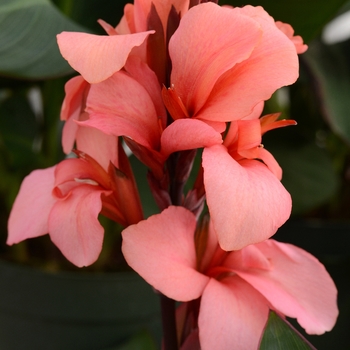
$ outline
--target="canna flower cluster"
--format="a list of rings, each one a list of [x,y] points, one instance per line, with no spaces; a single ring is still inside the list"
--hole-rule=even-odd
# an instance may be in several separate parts
[[[101,214],[124,226],[122,251],[128,264],[163,295],[184,303],[177,309],[178,345],[183,349],[206,349],[257,348],[270,309],[297,319],[307,332],[319,334],[332,329],[337,316],[336,289],[328,274],[317,260],[299,248],[269,239],[291,214],[291,197],[281,183],[282,170],[272,155],[262,145],[262,135],[273,129],[295,124],[292,120],[279,120],[279,113],[261,116],[264,104],[277,89],[294,83],[298,76],[298,55],[308,48],[288,24],[277,22],[261,7],[246,6],[241,8],[222,7],[214,2],[181,0],[135,0],[134,4],[126,4],[123,17],[115,28],[103,21],[98,21],[107,33],[101,36],[84,33],[64,32],[58,35],[58,45],[63,56],[79,74],[67,82],[61,116],[63,121],[62,146],[65,153],[73,155],[52,168],[33,171],[23,182],[9,218],[8,244],[17,243],[25,239],[48,234],[67,259],[79,267],[93,264],[101,253],[104,231],[97,217]],[[139,161],[148,167],[147,181],[159,208],[159,214],[145,218],[131,165],[124,149],[126,144]],[[185,187],[191,171],[197,171],[197,178],[192,188],[186,192]],[[192,169],[198,149],[202,150],[200,169]]]

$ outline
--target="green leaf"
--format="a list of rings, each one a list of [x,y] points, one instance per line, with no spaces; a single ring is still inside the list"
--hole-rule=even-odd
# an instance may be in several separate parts
[[[6,99],[0,105],[0,147],[7,156],[11,169],[25,168],[31,165],[37,163],[38,154],[33,150],[33,146],[35,139],[38,135],[39,126],[36,120],[33,112],[26,98],[23,93],[17,92]]]
[[[48,0],[2,0],[0,6],[0,75],[29,79],[44,79],[52,77],[64,75],[73,72],[66,61],[61,57],[57,44],[56,35],[63,31],[87,31],[84,28],[76,24],[57,10]]]
[[[295,30],[295,33],[302,36],[305,41],[308,42],[318,34],[319,34],[324,25],[334,16],[346,1],[347,0],[336,0],[332,1],[324,0],[301,0],[287,1],[265,0],[252,0],[245,2],[234,0],[229,1],[229,3],[235,6],[241,6],[247,4],[258,6],[262,6],[275,20],[279,20],[291,24]]]
[[[128,3],[132,3],[132,0],[82,0],[52,0],[63,13],[76,22],[91,30],[93,32],[100,34],[106,34],[102,27],[98,24],[97,20],[101,19],[115,27],[122,18],[124,11],[124,6]]]
[[[295,330],[292,327],[288,322],[282,319],[274,312],[270,311],[268,320],[263,337],[261,341],[260,350],[311,350],[315,348]]]
[[[350,85],[350,74],[349,59],[346,55],[342,44],[328,46],[324,45],[320,42],[314,42],[310,47],[308,51],[303,58],[314,78],[316,86],[318,90],[319,100],[324,115],[334,132],[350,144],[350,128],[349,107]]]
[[[299,146],[279,143],[267,147],[275,157],[283,170],[283,175],[282,182],[292,197],[294,214],[302,213],[326,202],[331,196],[335,194],[339,184],[339,180],[336,174],[331,161],[326,152],[314,144],[310,143],[302,146]]]
[[[152,337],[148,332],[144,331],[144,332],[139,333],[124,344],[123,345],[113,349],[107,349],[110,350],[155,350],[157,349],[154,341]]]

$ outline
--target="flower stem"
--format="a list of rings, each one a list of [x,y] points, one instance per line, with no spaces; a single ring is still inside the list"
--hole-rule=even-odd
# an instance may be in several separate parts
[[[161,308],[162,318],[164,350],[178,350],[178,346],[176,330],[175,307],[175,300],[169,298],[162,294],[160,294]]]

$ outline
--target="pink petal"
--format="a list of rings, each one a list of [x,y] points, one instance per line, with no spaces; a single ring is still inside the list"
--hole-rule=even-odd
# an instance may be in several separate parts
[[[221,7],[210,2],[192,7],[182,19],[178,28],[169,42],[169,51],[172,63],[171,83],[179,95],[191,116],[197,113],[205,102],[218,78],[225,72],[238,63],[248,58],[259,41],[261,36],[260,25],[255,21],[233,9]],[[207,116],[209,120],[217,120]]]
[[[221,263],[222,266],[234,271],[239,270],[245,270],[254,269],[265,270],[270,271],[273,267],[273,265],[267,256],[264,255],[259,248],[258,244],[254,244],[245,247],[240,250],[227,253]]]
[[[63,149],[66,154],[69,154],[73,149],[77,131],[78,130],[78,126],[75,121],[81,119],[81,116],[85,107],[85,95],[87,92],[89,85],[81,76],[76,76],[68,81],[65,86],[65,91],[66,95],[62,105],[61,114],[61,120],[65,120],[65,122],[62,133],[62,143]]]
[[[241,149],[244,150],[259,146],[261,143],[261,128],[259,119],[254,119],[250,120],[242,120],[244,121],[239,120],[237,121],[238,127],[238,134],[237,147],[239,153]]]
[[[296,318],[301,326],[310,334],[321,334],[332,329],[336,321],[338,314],[337,301],[337,290],[332,280],[322,264],[314,257],[305,251],[299,248],[289,244],[280,243],[273,240],[269,240],[255,245],[265,257],[271,262],[271,269],[262,269],[238,267],[230,266],[240,276],[249,283],[270,301],[274,308],[287,316]],[[226,264],[230,264],[227,260]]]
[[[48,233],[48,217],[56,199],[52,194],[55,179],[54,174],[56,166],[50,168],[34,171],[25,178],[22,183],[18,194],[13,205],[8,222],[8,233],[7,244],[11,245],[26,239],[40,236]]]
[[[293,44],[276,26],[274,20],[260,7],[245,6],[245,7],[232,10],[238,12],[238,16],[249,16],[255,23],[260,25],[262,29],[262,37],[260,41],[249,58],[237,64],[219,79],[213,89],[206,103],[198,117],[205,119],[228,121],[236,120],[244,118],[252,113],[257,104],[270,98],[273,93],[279,88],[294,83],[298,76],[298,71],[299,67],[297,54]]]
[[[153,103],[158,117],[161,121],[161,126],[165,129],[167,120],[167,115],[165,107],[163,101],[162,102],[161,89],[156,74],[148,67],[146,63],[142,62],[138,57],[130,57],[126,63],[125,69],[129,74],[133,78],[141,85],[143,86],[149,95]]]
[[[102,247],[104,230],[97,219],[102,207],[101,196],[103,193],[108,194],[108,192],[92,185],[81,185],[73,190],[67,197],[62,200],[57,201],[51,211],[49,219],[49,230],[51,239],[55,245],[59,248],[65,257],[74,264],[79,267],[90,265],[96,261],[101,251]]]
[[[278,21],[274,22],[278,28],[290,39],[295,46],[297,53],[300,54],[304,53],[308,48],[308,46],[307,45],[303,43],[303,40],[301,36],[294,36],[294,30],[290,24],[285,23]]]
[[[123,35],[103,36],[74,32],[64,32],[57,35],[58,44],[62,55],[68,62],[71,66],[83,76],[85,80],[92,84],[100,82],[108,78],[123,67],[132,49],[141,45],[150,34],[154,33],[154,30],[140,33]]]
[[[145,88],[134,79],[124,72],[117,72],[111,77],[101,83],[92,85],[87,100],[87,109],[90,119],[81,124],[96,128],[107,134],[117,136],[127,136],[144,146],[155,149],[158,147],[160,140],[160,131],[156,109],[150,96]]]
[[[261,147],[259,148],[258,149],[258,154],[257,158],[263,161],[264,163],[269,169],[276,177],[279,180],[283,179],[282,178],[282,168],[281,168],[276,160],[270,152],[265,149]]]
[[[177,151],[193,149],[213,146],[213,145],[222,143],[222,139],[221,134],[216,131],[205,123],[199,120],[193,119],[177,119],[163,131],[161,138],[161,151],[166,157],[172,153]]]
[[[263,111],[264,107],[264,101],[262,101],[257,104],[256,104],[251,113],[243,118],[244,120],[248,120],[259,119]]]
[[[127,34],[134,33],[136,32],[135,28],[134,17],[134,5],[129,3],[124,6],[124,15],[118,24],[115,28],[115,31],[119,34]]]
[[[212,147],[204,149],[203,156],[204,180],[208,206],[216,233],[217,232],[220,245],[224,250],[238,250],[248,245],[262,241],[272,236],[276,231],[289,217],[291,210],[291,199],[289,194],[278,180],[264,164],[255,160],[245,160],[239,163],[232,159],[223,145],[217,145]]]
[[[268,303],[263,296],[245,282],[236,276],[222,280],[221,282],[211,279],[204,291],[202,296],[198,323],[199,325],[199,336],[202,350],[225,349],[257,349],[258,347],[261,335],[268,317]]]
[[[126,31],[123,33],[118,33],[118,31],[113,26],[101,19],[97,20],[97,21],[100,25],[105,31],[108,35],[128,34],[130,34],[130,30],[129,32],[126,28],[124,30]],[[121,21],[122,21],[124,17],[123,17]]]
[[[59,186],[67,182],[76,182],[76,184],[80,184],[82,182],[90,181],[105,188],[111,188],[111,183],[110,178],[106,171],[102,167],[99,163],[98,163],[92,158],[87,155],[83,154],[81,158],[72,158],[66,159],[61,162],[56,166],[55,173],[55,186]],[[67,193],[63,193],[62,196],[65,197]]]
[[[60,114],[61,120],[67,121],[78,109],[78,112],[82,112],[82,103],[84,98],[84,94],[85,90],[89,85],[81,76],[75,76],[68,81],[65,85],[65,97],[63,102],[61,112],[61,116]]]
[[[76,136],[77,142],[77,148],[81,151],[87,154],[93,158],[107,171],[111,161],[117,168],[118,166],[118,138],[113,135],[107,135],[101,131],[97,129],[89,127],[79,126],[79,128]]]
[[[209,278],[196,271],[196,256],[194,244],[194,232],[196,224],[195,216],[189,211],[182,207],[175,207],[171,206],[163,211],[161,214],[154,215],[145,220],[126,228],[122,233],[123,239],[122,250],[125,258],[129,265],[156,289],[171,298],[180,301],[188,301],[199,297],[208,282]]]

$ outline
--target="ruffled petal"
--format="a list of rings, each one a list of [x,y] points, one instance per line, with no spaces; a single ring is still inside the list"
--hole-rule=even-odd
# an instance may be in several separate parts
[[[49,233],[48,222],[48,217],[56,199],[52,194],[55,179],[54,174],[56,166],[50,168],[34,171],[25,178],[22,183],[18,194],[13,205],[8,222],[8,233],[7,244],[11,245],[26,239],[40,236]]]
[[[59,186],[67,182],[75,182],[78,184],[86,182],[90,182],[100,186],[104,188],[110,188],[110,178],[108,174],[102,167],[102,166],[89,156],[83,153],[82,153],[79,158],[72,158],[66,159],[61,162],[56,166],[55,173],[55,186]],[[62,193],[59,197],[65,197],[67,193]]]
[[[165,295],[173,299],[180,301],[188,301],[199,297],[209,280],[208,277],[196,271],[196,256],[194,244],[194,232],[196,224],[195,216],[189,211],[182,207],[175,207],[171,206],[163,211],[161,214],[154,215],[145,220],[126,228],[122,233],[123,239],[122,250],[127,263],[151,285]]]
[[[255,21],[233,9],[221,7],[210,2],[192,7],[182,19],[178,28],[170,40],[169,45],[169,51],[172,63],[171,83],[183,102],[191,116],[197,113],[205,102],[218,78],[225,72],[238,63],[248,59],[261,37],[260,25]],[[207,116],[209,120],[217,120]]]
[[[200,148],[207,147],[222,143],[222,139],[221,134],[205,123],[195,119],[177,119],[165,129],[161,137],[161,153],[167,156],[172,153],[178,151]]]
[[[273,240],[270,240],[257,244],[256,248],[269,260],[271,265],[269,269],[249,268],[243,266],[235,268],[231,263],[231,267],[240,276],[249,283],[264,296],[272,305],[277,310],[283,314],[290,317],[296,318],[301,326],[310,334],[321,334],[332,329],[336,321],[338,314],[337,301],[337,291],[334,283],[322,264],[314,257],[307,252],[295,246],[288,244],[280,243]],[[230,265],[227,260],[226,264]]]
[[[198,116],[200,118],[220,121],[230,121],[244,118],[251,114],[257,104],[270,98],[273,93],[279,88],[294,83],[298,76],[299,63],[295,47],[288,37],[277,28],[273,19],[260,7],[246,6],[242,8],[236,8],[231,11],[237,11],[241,16],[245,15],[261,26],[262,30],[262,37],[259,43],[254,49],[249,58],[238,64],[221,76],[215,85],[204,107]]]
[[[66,197],[56,202],[51,211],[49,218],[49,227],[50,237],[53,242],[61,251],[66,258],[78,267],[86,266],[90,265],[96,261],[101,251],[102,247],[104,230],[97,219],[102,207],[101,194],[108,194],[108,192],[96,188],[92,185],[82,185],[77,187]]]
[[[261,335],[268,317],[268,303],[265,298],[245,282],[236,276],[236,277],[227,278],[220,282],[213,279],[210,280],[202,296],[198,323],[199,325],[199,336],[202,350],[223,349],[257,349],[258,347]]]
[[[294,30],[290,24],[284,23],[280,21],[276,21],[276,25],[292,42],[295,46],[296,50],[298,54],[301,54],[307,51],[308,47],[307,45],[303,43],[303,40],[301,36],[294,36]]]
[[[82,75],[86,81],[92,84],[100,82],[108,78],[123,67],[132,49],[141,45],[150,34],[154,33],[154,30],[140,33],[122,35],[102,36],[84,33],[72,32],[63,32],[57,35],[58,45],[62,55],[74,69]]]
[[[208,205],[214,227],[218,235],[220,246],[225,250],[238,250],[250,244],[260,242],[272,236],[281,225],[289,218],[291,210],[291,199],[289,194],[280,182],[263,163],[255,160],[244,160],[239,163],[232,159],[224,146],[218,145],[209,148],[205,148],[203,154],[204,181]]]

